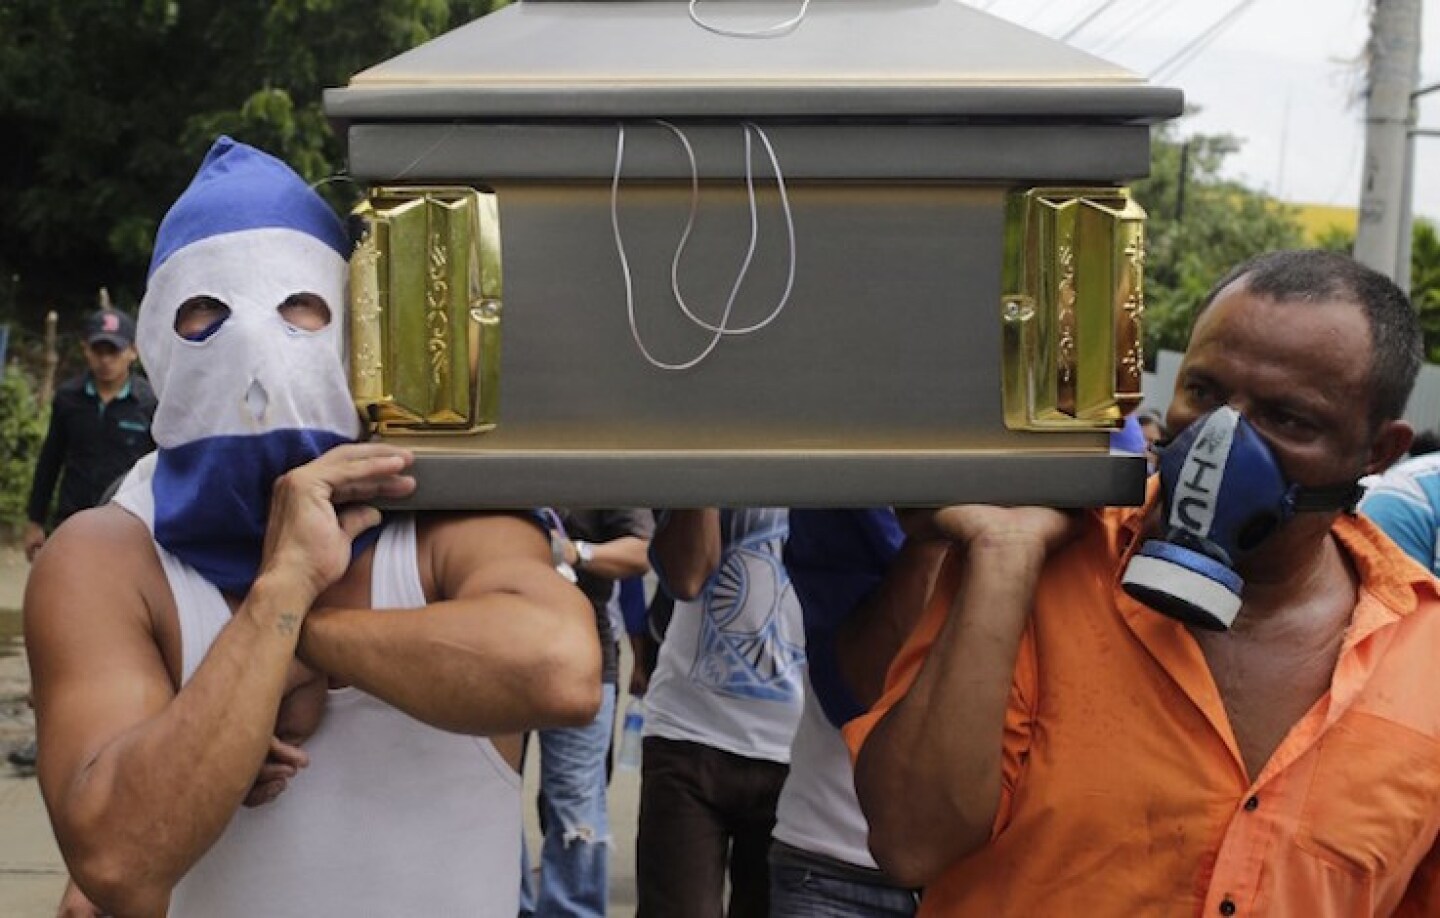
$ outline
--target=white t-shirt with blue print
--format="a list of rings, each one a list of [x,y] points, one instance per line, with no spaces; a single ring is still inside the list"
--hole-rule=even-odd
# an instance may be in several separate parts
[[[789,763],[791,742],[801,714],[804,695],[805,646],[801,610],[781,559],[787,529],[787,512],[783,509],[748,509],[721,511],[722,549],[720,565],[696,601],[677,601],[646,695],[645,735],[694,742],[745,757]]]
[[[1440,453],[1431,453],[1403,461],[1382,474],[1366,480],[1367,492],[1359,506],[1360,511],[1374,522],[1408,555],[1434,573],[1440,573],[1440,544],[1436,543],[1440,530]]]

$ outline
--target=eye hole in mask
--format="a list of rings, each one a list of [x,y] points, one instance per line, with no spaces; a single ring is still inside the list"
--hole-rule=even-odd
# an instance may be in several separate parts
[[[206,296],[197,296],[189,299],[182,303],[177,312],[174,324],[174,329],[178,336],[188,341],[197,342],[205,341],[217,331],[231,315],[231,310],[227,305],[214,297]]]
[[[277,308],[282,320],[293,329],[301,331],[318,331],[328,326],[331,320],[331,312],[324,298],[316,294],[308,292],[298,292],[288,296]]]

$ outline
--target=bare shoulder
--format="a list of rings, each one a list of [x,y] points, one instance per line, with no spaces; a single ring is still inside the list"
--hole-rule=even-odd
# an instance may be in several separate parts
[[[24,606],[28,642],[32,629],[69,631],[76,628],[88,628],[96,618],[149,631],[153,623],[150,614],[160,588],[169,593],[151,537],[144,523],[117,505],[110,504],[77,513],[55,531],[35,560],[28,579]]]
[[[491,558],[520,557],[549,558],[548,540],[539,525],[521,512],[429,512],[416,515],[417,536],[422,552],[452,552]]]
[[[523,513],[498,512],[432,513],[416,514],[418,548],[422,572],[428,592],[432,583],[438,587],[438,596],[455,596],[460,589],[512,589],[516,577],[524,578],[558,576],[552,567],[548,539],[538,524]]]

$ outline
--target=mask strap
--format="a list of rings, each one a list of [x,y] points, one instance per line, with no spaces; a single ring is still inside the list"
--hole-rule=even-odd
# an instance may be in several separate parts
[[[1339,511],[1349,514],[1353,514],[1366,489],[1359,481],[1312,488],[1298,488],[1294,494],[1293,505],[1295,512],[1328,512]]]
[[[725,37],[748,38],[772,38],[784,36],[795,30],[803,20],[810,4],[810,0],[802,0],[799,11],[792,17],[779,23],[753,30],[731,30],[707,22],[701,18],[698,9],[698,0],[689,0],[689,16],[694,23],[705,30]]]
[[[1300,487],[1294,488],[1291,493],[1290,502],[1292,512],[1333,512],[1338,511],[1353,515],[1366,489],[1358,480],[1331,485],[1310,488]],[[1160,456],[1179,438],[1173,435],[1153,445]]]

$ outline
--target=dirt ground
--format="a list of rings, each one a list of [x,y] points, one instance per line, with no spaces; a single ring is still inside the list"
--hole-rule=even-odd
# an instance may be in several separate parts
[[[10,918],[47,918],[53,916],[67,877],[53,839],[33,773],[12,767],[2,756],[33,737],[33,716],[25,699],[30,677],[20,638],[20,612],[28,567],[19,548],[7,542],[0,542],[0,914]]]
[[[20,640],[20,610],[28,567],[21,552],[15,545],[0,545],[0,753],[7,752],[14,746],[29,739],[32,734],[33,722],[25,697],[28,688],[29,674]]]

